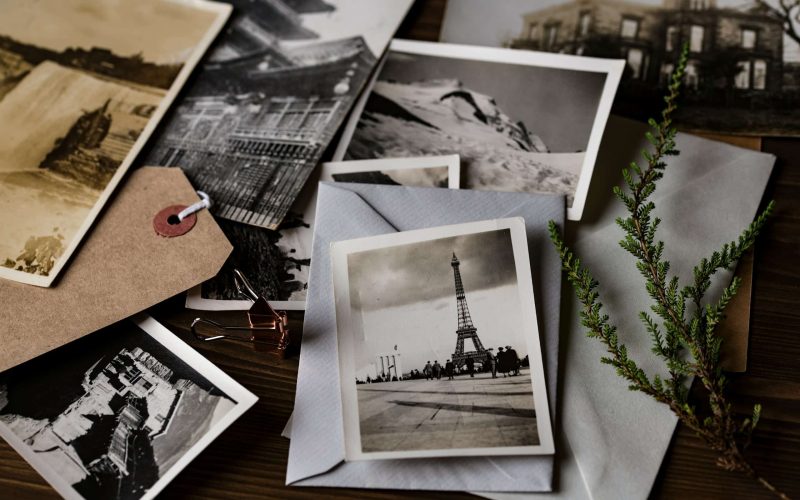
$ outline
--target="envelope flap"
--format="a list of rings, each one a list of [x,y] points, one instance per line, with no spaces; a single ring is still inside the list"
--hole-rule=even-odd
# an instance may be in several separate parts
[[[292,424],[292,438],[290,448],[290,457],[301,448],[303,457],[314,457],[314,459],[289,460],[287,471],[287,484],[305,478],[326,472],[341,462],[345,457],[335,316],[329,254],[328,250],[332,242],[394,232],[395,228],[390,224],[358,194],[331,183],[319,183],[312,258],[313,264],[303,328],[303,345],[300,356],[300,363],[304,369],[298,372],[297,393],[304,396],[296,398]]]
[[[232,251],[232,247],[208,211],[198,212],[196,225],[187,233],[179,237],[167,238],[158,235],[153,228],[153,216],[163,208],[178,204],[190,205],[198,200],[196,192],[179,168],[143,168],[131,173],[52,288],[41,288],[0,279],[2,342],[0,349],[0,372],[92,332],[135,314],[214,276]]]

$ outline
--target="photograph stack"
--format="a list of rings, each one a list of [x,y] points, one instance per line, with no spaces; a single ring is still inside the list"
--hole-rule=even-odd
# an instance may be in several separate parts
[[[2,0],[0,10],[0,454],[0,498],[31,498],[53,493],[69,499],[361,497],[420,498],[441,493],[504,500],[543,498],[580,500],[797,497],[797,344],[785,335],[800,328],[796,264],[800,94],[800,0]]]

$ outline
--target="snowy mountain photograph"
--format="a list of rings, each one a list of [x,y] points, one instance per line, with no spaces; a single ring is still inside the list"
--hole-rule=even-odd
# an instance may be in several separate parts
[[[462,46],[396,40],[372,88],[346,150],[345,159],[362,159],[454,154],[461,155],[462,187],[472,189],[563,194],[567,197],[567,205],[572,207],[582,174],[591,173],[596,149],[608,115],[600,111],[610,103],[607,80],[614,78],[610,70],[568,69],[551,65],[514,62],[496,62],[472,57],[474,52],[484,51],[515,57],[522,52],[505,49],[470,48],[457,56],[440,56],[441,51],[458,52]]]

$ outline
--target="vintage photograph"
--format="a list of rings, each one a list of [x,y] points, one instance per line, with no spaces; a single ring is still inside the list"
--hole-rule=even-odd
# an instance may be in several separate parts
[[[108,499],[153,498],[181,470],[225,429],[254,404],[257,398],[181,341],[152,318],[141,316],[117,324],[0,374],[0,435],[18,452],[65,498]]]
[[[181,167],[195,187],[208,193],[214,201],[214,213],[219,217],[244,224],[277,230],[367,81],[372,70],[411,4],[411,0],[380,2],[368,0],[232,0],[235,9],[229,29],[222,35],[185,96],[160,132],[144,164]]]
[[[580,220],[599,146],[623,67],[620,61],[460,45],[395,40],[362,108],[356,110],[339,149],[346,159],[359,159],[459,153],[462,164],[462,187],[470,189],[554,193],[566,195],[569,219]]]
[[[626,68],[612,112],[641,120],[658,115],[667,83],[684,44],[688,44],[690,52],[685,78],[682,101],[676,117],[678,124],[689,129],[756,135],[798,135],[800,126],[800,55],[800,2],[779,0],[506,0],[495,2],[480,0],[449,0],[441,33],[441,41],[622,59],[626,60]]]
[[[551,454],[554,450],[542,363],[524,221],[518,218],[486,221],[391,234],[333,243],[331,249],[347,460],[437,457]]]
[[[126,0],[118,1],[74,0],[4,1],[0,18],[0,277],[40,286],[50,286],[95,219],[100,210],[188,76],[223,25],[230,12],[230,5],[201,1]]]
[[[294,204],[289,216],[278,231],[263,230],[224,220],[218,221],[234,247],[234,252],[216,277],[194,288],[187,293],[186,308],[203,310],[248,310],[253,304],[239,296],[234,283],[233,269],[238,269],[246,275],[258,293],[268,299],[274,308],[285,310],[304,310],[311,258],[314,219],[316,207],[316,191],[318,182],[349,182],[459,189],[460,164],[458,155],[426,157],[334,162],[325,162],[314,172]]]

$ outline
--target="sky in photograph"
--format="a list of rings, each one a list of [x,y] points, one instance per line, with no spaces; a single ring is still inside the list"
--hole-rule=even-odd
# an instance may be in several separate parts
[[[506,229],[410,244],[352,254],[348,260],[354,325],[356,373],[361,372],[381,354],[400,353],[402,370],[422,369],[427,360],[443,363],[452,356],[456,346],[457,312],[453,271],[451,266],[452,252],[456,253],[471,315],[481,341],[486,348],[513,345],[522,358],[529,352],[522,332],[522,318],[510,231]],[[473,346],[466,342],[465,351],[473,350]]]
[[[302,25],[320,35],[318,39],[303,41],[287,41],[282,43],[287,46],[300,46],[318,43],[322,41],[342,39],[357,36],[362,36],[372,53],[378,57],[383,51],[399,25],[411,0],[393,0],[389,1],[369,0],[325,0],[329,4],[334,5],[336,9],[329,12],[314,13],[302,15]]]
[[[519,37],[523,29],[522,15],[543,8],[566,3],[572,0],[449,0],[441,35],[441,41],[491,46],[501,46],[510,39]],[[800,46],[788,37],[784,35],[784,56],[787,61],[800,61]],[[753,0],[717,0],[717,6],[724,8],[745,8],[753,4]],[[663,0],[627,0],[640,4],[659,6],[663,4]],[[779,0],[767,0],[774,5]]]
[[[146,61],[161,63],[181,63],[185,61],[205,34],[216,16],[212,11],[189,7],[186,3],[170,0],[110,0],[106,1],[88,0],[3,0],[0,17],[0,35],[9,36],[17,40],[58,51],[71,47],[79,47],[87,49],[94,47],[106,48],[121,56],[130,56],[140,52]]]
[[[528,130],[542,139],[551,152],[573,152],[586,150],[606,77],[605,73],[588,72],[514,64],[479,61],[393,52],[381,72],[380,79],[407,83],[435,79],[457,79],[468,89],[494,98],[499,108],[514,121],[522,121]]]

